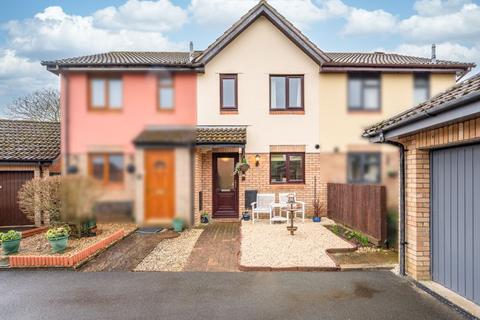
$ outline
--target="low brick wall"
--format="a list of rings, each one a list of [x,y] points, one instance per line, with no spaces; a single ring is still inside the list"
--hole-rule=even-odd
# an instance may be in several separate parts
[[[112,234],[106,238],[70,256],[54,255],[43,255],[39,256],[29,255],[27,256],[17,255],[9,257],[9,264],[12,268],[35,267],[73,267],[94,254],[98,251],[107,247],[111,244],[123,238],[125,234],[124,228]]]

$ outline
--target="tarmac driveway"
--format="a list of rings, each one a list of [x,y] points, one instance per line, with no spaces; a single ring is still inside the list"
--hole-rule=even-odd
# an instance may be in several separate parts
[[[9,319],[201,319],[406,319],[462,319],[461,315],[428,295],[416,289],[408,282],[387,271],[287,273],[280,272],[208,273],[187,272],[177,273],[139,273],[123,272],[97,273],[8,271],[0,273],[0,307],[2,318]]]

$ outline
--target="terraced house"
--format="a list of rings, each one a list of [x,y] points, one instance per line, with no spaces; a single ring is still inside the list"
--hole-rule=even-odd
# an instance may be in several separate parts
[[[324,52],[265,1],[261,1],[203,51],[177,52],[112,52],[88,56],[43,62],[47,69],[61,76],[62,94],[62,149],[67,170],[91,175],[102,181],[108,191],[103,200],[108,204],[122,203],[133,210],[139,223],[169,219],[177,213],[189,218],[191,223],[198,223],[200,212],[206,211],[216,218],[237,218],[246,206],[245,192],[250,190],[262,193],[296,192],[298,199],[307,202],[307,214],[311,210],[314,180],[316,176],[321,200],[325,200],[325,182],[387,184],[389,206],[396,209],[398,194],[398,151],[390,146],[368,144],[359,134],[364,127],[389,116],[416,101],[422,101],[452,85],[472,68],[472,64],[378,52],[370,53]],[[244,157],[251,167],[243,177],[233,176],[234,165]]]

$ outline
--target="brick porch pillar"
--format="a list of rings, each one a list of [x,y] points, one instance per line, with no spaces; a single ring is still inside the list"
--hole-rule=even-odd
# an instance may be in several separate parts
[[[430,164],[429,151],[425,150],[419,149],[415,138],[404,141],[406,149],[406,213],[406,239],[407,243],[406,250],[406,270],[407,274],[418,280],[427,280],[431,278],[430,271],[430,253],[429,216],[430,212],[429,208],[430,186]]]

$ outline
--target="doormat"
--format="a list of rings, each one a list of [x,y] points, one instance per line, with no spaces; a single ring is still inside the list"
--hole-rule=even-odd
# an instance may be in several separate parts
[[[158,233],[162,231],[164,229],[160,227],[142,227],[138,229],[137,232],[143,234],[149,234]]]

